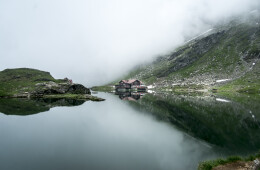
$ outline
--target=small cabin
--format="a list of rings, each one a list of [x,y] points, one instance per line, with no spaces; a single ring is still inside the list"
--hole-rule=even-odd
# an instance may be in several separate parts
[[[131,84],[127,83],[129,82],[125,80],[121,80],[119,83],[118,87],[121,88],[130,89],[131,88]]]
[[[129,80],[128,82],[132,85],[142,85],[143,83],[141,81],[137,80]]]
[[[136,89],[137,87],[137,90],[146,90],[146,86],[144,85],[143,84],[140,80],[135,79],[131,79],[129,80],[121,80],[118,85],[115,86],[116,90],[121,89]]]
[[[122,85],[123,84],[137,85],[139,85],[143,84],[141,81],[134,79],[130,80],[122,80],[118,83]]]

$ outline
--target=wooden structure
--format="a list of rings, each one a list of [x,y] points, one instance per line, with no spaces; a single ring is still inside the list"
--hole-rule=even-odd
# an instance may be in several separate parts
[[[132,80],[121,80],[118,85],[115,85],[116,92],[117,91],[130,91],[128,90],[135,91],[146,91],[147,89],[147,88],[140,80],[134,79],[130,79]]]

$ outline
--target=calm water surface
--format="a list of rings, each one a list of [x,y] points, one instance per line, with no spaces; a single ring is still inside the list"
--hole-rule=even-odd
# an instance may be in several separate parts
[[[200,161],[233,154],[253,153],[259,146],[259,119],[258,106],[252,107],[233,102],[217,100],[213,98],[202,98],[178,96],[156,95],[146,95],[141,99],[134,101],[139,97],[120,96],[98,92],[98,96],[105,98],[105,102],[57,101],[33,101],[13,99],[0,99],[0,106],[0,120],[0,170],[28,170],[32,169],[43,170],[61,170],[106,169],[116,170],[129,169],[166,170],[170,169],[183,170],[195,169]]]

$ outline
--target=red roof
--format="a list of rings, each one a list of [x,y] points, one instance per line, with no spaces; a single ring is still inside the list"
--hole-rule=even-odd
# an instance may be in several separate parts
[[[128,81],[128,83],[132,83],[136,81],[140,81],[135,79],[131,79],[126,81]]]
[[[132,83],[136,81],[138,81],[142,83],[140,84],[144,84],[142,82],[138,80],[136,79],[131,79],[129,80],[122,80],[119,82],[123,81],[122,82],[131,84]]]
[[[121,82],[128,83],[127,80],[122,80],[119,82],[123,81]]]

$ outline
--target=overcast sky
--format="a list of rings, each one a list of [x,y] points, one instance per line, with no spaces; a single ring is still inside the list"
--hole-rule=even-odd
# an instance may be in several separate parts
[[[111,81],[124,73],[137,64],[151,60],[156,56],[167,53],[183,43],[187,37],[195,36],[209,29],[214,24],[220,21],[225,20],[233,16],[244,15],[249,12],[258,8],[260,3],[260,0],[0,0],[0,69],[23,67],[34,68],[51,72],[55,78],[62,78],[67,77],[72,78],[75,82],[82,83],[88,86],[99,85]]]

